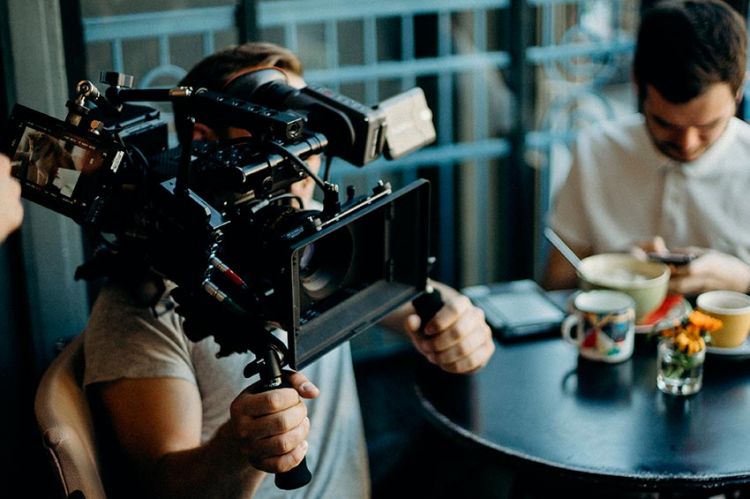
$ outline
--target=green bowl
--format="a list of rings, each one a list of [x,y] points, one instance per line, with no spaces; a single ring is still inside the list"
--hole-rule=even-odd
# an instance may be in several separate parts
[[[642,261],[626,253],[605,253],[587,257],[582,260],[578,270],[579,281],[581,289],[587,290],[594,289],[607,289],[621,291],[631,296],[636,304],[636,322],[640,321],[645,315],[659,307],[667,295],[670,272],[668,265],[658,262]]]

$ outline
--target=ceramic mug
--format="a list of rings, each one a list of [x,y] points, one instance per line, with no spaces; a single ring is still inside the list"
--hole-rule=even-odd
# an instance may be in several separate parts
[[[633,354],[635,330],[635,303],[632,297],[622,292],[606,290],[594,290],[579,293],[573,300],[573,312],[563,320],[561,329],[563,338],[578,348],[580,356],[592,360],[613,363],[627,360]]]
[[[711,334],[711,345],[715,347],[730,348],[741,346],[747,338],[750,330],[750,296],[739,292],[724,290],[717,290],[701,293],[696,300],[697,309],[722,321],[722,327]]]

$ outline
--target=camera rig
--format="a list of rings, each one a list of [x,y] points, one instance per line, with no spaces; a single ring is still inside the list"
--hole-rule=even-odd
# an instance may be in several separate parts
[[[368,195],[357,195],[351,187],[340,201],[338,186],[313,174],[304,160],[317,154],[337,155],[360,167],[382,155],[396,157],[434,140],[431,115],[418,88],[370,108],[326,89],[311,87],[296,89],[286,84],[281,72],[269,68],[243,75],[236,90],[243,98],[200,88],[132,89],[132,77],[118,73],[102,73],[101,81],[109,85],[103,94],[90,81],[79,82],[64,122],[17,104],[11,116],[8,151],[13,160],[13,173],[22,183],[24,196],[74,219],[103,243],[92,259],[80,267],[76,277],[91,278],[104,274],[129,280],[152,271],[178,285],[173,293],[192,339],[213,335],[223,355],[275,345],[284,363],[298,369],[375,322],[393,309],[423,292],[427,276],[429,185],[420,179],[395,194],[387,183],[379,182]],[[323,191],[323,210],[300,209],[288,187],[309,175]],[[245,138],[197,143],[191,140],[194,119],[218,128],[237,127],[250,133]],[[172,102],[181,146],[168,150],[167,125],[156,110],[134,102]],[[387,128],[400,128],[399,140],[403,141],[404,129],[418,129],[416,140],[394,152],[388,148]],[[286,345],[267,332],[270,324],[287,332]],[[399,123],[389,123],[389,116],[396,116]],[[275,109],[253,100],[272,103]]]
[[[245,374],[260,373],[263,390],[281,386],[281,366],[299,369],[365,329],[402,304],[426,296],[429,246],[429,184],[421,179],[394,193],[388,183],[379,182],[368,194],[358,195],[351,186],[341,201],[338,186],[311,171],[305,160],[322,153],[362,166],[383,155],[394,159],[434,140],[431,115],[420,89],[414,89],[371,108],[321,87],[290,87],[279,70],[267,68],[241,75],[225,93],[198,88],[132,89],[132,77],[118,73],[102,73],[101,81],[109,85],[103,95],[91,81],[80,81],[64,122],[17,104],[11,116],[8,151],[25,197],[75,220],[101,243],[91,259],[77,269],[76,278],[92,279],[104,275],[133,284],[145,281],[175,283],[172,293],[189,337],[194,341],[213,335],[222,355],[252,350],[256,358]],[[310,209],[289,192],[291,184],[310,176],[324,193],[322,210]],[[191,140],[195,120],[220,130],[232,127],[248,131],[245,137],[199,143]],[[168,149],[168,127],[155,109],[135,102],[172,102],[180,147]],[[287,480],[277,475],[277,486],[294,489],[310,480],[302,474]]]

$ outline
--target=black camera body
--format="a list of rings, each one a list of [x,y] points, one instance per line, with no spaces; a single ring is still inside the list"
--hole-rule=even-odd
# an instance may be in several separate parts
[[[397,307],[423,293],[427,284],[429,233],[429,185],[422,179],[396,192],[382,182],[362,196],[351,191],[340,201],[337,186],[321,180],[308,169],[304,160],[323,151],[363,165],[382,155],[395,157],[435,139],[422,91],[393,100],[399,128],[404,129],[404,109],[419,109],[420,144],[410,144],[399,152],[387,153],[388,108],[368,108],[327,90],[311,89],[300,93],[273,78],[275,87],[293,97],[288,100],[270,99],[276,110],[266,106],[267,92],[223,93],[180,87],[169,89],[130,89],[125,76],[111,73],[104,78],[110,85],[104,96],[89,82],[79,82],[76,99],[68,103],[69,114],[64,122],[18,105],[11,115],[7,152],[12,159],[12,174],[21,181],[24,197],[69,217],[100,238],[101,250],[77,271],[77,277],[92,278],[104,275],[126,279],[153,274],[177,284],[173,293],[188,333],[194,341],[213,334],[223,354],[245,351],[266,351],[270,342],[286,364],[299,369],[366,328]],[[205,143],[182,140],[182,147],[167,149],[167,126],[152,107],[131,104],[138,101],[171,101],[186,125],[198,120],[216,127],[238,127],[249,131],[249,137]],[[323,210],[303,209],[289,191],[291,184],[311,175],[324,192]],[[279,342],[272,328],[286,330],[286,341]]]

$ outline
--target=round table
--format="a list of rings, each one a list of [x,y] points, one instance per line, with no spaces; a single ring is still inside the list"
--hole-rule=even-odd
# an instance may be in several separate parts
[[[475,375],[463,376],[445,374],[431,366],[421,366],[417,378],[417,388],[421,403],[432,422],[460,439],[506,460],[560,477],[586,483],[645,490],[711,490],[750,483],[750,362],[707,356],[702,390],[693,396],[679,397],[664,394],[656,388],[656,344],[653,338],[638,336],[634,356],[623,363],[610,365],[579,359],[576,348],[556,338],[498,347],[489,364]]]

